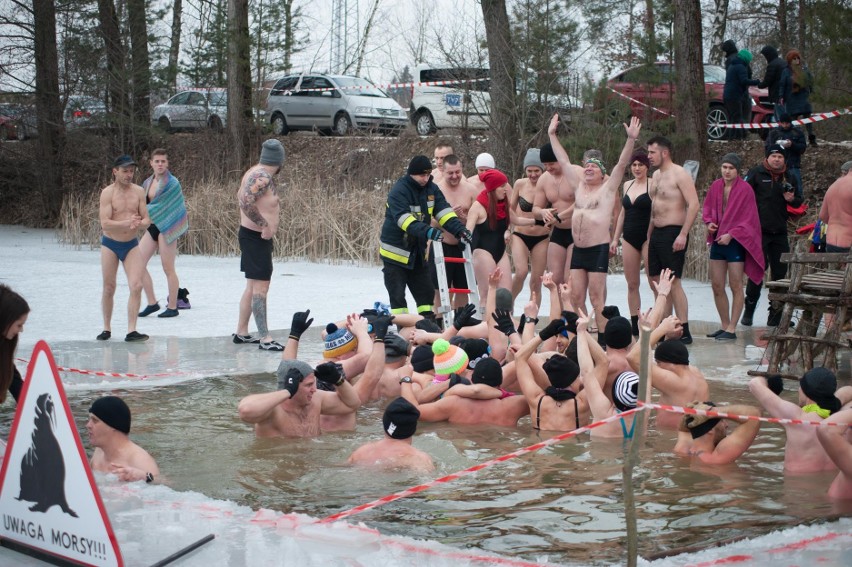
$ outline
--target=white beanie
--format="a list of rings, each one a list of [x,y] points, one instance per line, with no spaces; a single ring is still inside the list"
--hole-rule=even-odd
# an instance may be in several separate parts
[[[487,153],[482,153],[477,156],[475,163],[475,167],[478,168],[483,167],[492,169],[496,168],[496,164],[494,158],[491,154]]]

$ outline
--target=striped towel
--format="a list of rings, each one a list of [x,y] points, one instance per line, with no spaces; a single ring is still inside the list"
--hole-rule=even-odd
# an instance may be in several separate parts
[[[185,233],[189,228],[187,212],[181,186],[179,180],[170,173],[166,172],[164,179],[154,197],[147,206],[148,213],[153,223],[165,237],[167,243],[171,243]],[[143,182],[143,187],[147,192],[153,180],[153,175]]]

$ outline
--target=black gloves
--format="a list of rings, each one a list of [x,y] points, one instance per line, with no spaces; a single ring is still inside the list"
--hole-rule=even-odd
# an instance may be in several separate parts
[[[327,362],[317,366],[314,373],[317,380],[326,384],[337,386],[340,386],[344,381],[344,377],[339,366],[332,362]]]
[[[476,306],[472,304],[468,304],[462,307],[456,308],[454,315],[453,324],[457,331],[462,329],[464,327],[476,325],[480,323],[480,321],[472,317],[476,309]]]
[[[464,227],[456,236],[459,241],[459,246],[464,250],[465,245],[470,246],[472,245],[472,233]]]
[[[380,316],[373,320],[372,329],[378,341],[384,341],[385,338],[392,320],[392,316]]]
[[[507,310],[496,310],[492,315],[496,323],[495,328],[502,332],[508,337],[517,332],[511,317],[511,313]]]
[[[553,337],[554,337],[566,328],[566,325],[564,321],[560,319],[555,319],[550,322],[546,327],[539,332],[539,338],[543,341],[545,341]]]
[[[470,385],[471,381],[455,373],[451,373],[448,382],[448,389],[458,384]]]
[[[767,386],[770,390],[777,395],[780,395],[783,390],[783,379],[781,375],[776,374],[766,377]]]
[[[291,324],[291,329],[289,338],[299,341],[302,335],[311,325],[313,321],[313,318],[307,319],[310,313],[310,309],[304,312],[296,312],[293,316]]]
[[[303,378],[299,370],[292,367],[287,373],[285,377],[284,389],[288,391],[292,400],[298,390],[299,385]]]
[[[429,227],[426,232],[427,239],[438,242],[442,241],[443,237],[441,230],[433,227]]]

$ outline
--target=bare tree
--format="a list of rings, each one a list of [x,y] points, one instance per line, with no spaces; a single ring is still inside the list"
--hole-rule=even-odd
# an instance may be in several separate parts
[[[145,133],[150,119],[150,106],[151,74],[148,47],[148,38],[146,17],[147,13],[145,0],[127,0],[128,20],[131,41],[132,95],[132,111],[131,132],[132,146],[134,155],[147,147],[147,137]]]
[[[245,166],[248,154],[249,138],[249,126],[252,121],[252,81],[250,64],[251,50],[248,23],[248,0],[228,0],[228,112],[227,127],[231,148],[232,168],[239,170]]]
[[[700,6],[700,0],[674,0],[674,54],[676,77],[675,76],[677,94],[675,102],[676,124],[678,135],[675,151],[678,160],[691,159],[700,160],[707,152],[707,127],[702,45],[702,26]]]
[[[367,43],[379,5],[381,0],[374,0],[363,32],[358,45],[357,50],[354,75],[359,76],[365,55]]]
[[[723,61],[724,55],[720,45],[725,41],[726,27],[728,19],[728,12],[729,0],[714,0],[713,21],[712,25],[709,62],[717,64]]]
[[[56,16],[54,0],[33,0],[35,61],[36,73],[36,108],[39,134],[38,143],[41,175],[37,176],[42,185],[42,194],[44,201],[44,209],[48,218],[58,218],[62,201],[63,179],[63,161],[65,145],[65,132],[59,94],[59,78],[56,36]]]
[[[172,20],[172,30],[171,41],[169,49],[168,65],[166,75],[166,82],[170,89],[177,90],[177,81],[179,58],[181,43],[182,9],[182,0],[174,0]]]
[[[492,128],[494,153],[497,163],[504,164],[510,174],[515,174],[519,171],[520,156],[518,115],[515,88],[516,67],[512,47],[509,22],[505,0],[481,0],[489,57]]]
[[[105,46],[107,65],[107,78],[108,108],[115,120],[117,128],[116,151],[127,151],[127,144],[128,104],[126,86],[125,51],[121,39],[118,18],[113,0],[98,0],[98,12],[100,24],[100,30]]]

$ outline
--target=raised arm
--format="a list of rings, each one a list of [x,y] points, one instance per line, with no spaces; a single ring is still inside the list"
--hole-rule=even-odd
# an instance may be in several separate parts
[[[606,354],[601,361],[600,353],[593,356],[591,348],[593,343],[601,353],[603,352],[599,345],[590,337],[587,327],[589,320],[588,316],[578,309],[577,334],[577,347],[578,361],[585,392],[593,415],[596,420],[608,417],[612,412],[612,404],[603,392],[601,385],[606,379],[608,367]]]
[[[714,464],[721,464],[732,463],[748,449],[754,440],[759,430],[760,422],[756,420],[744,419],[729,419],[740,424],[718,444],[712,454],[702,453],[700,456],[703,461]],[[760,416],[760,411],[756,407],[748,405],[732,405],[718,409],[727,413],[745,416]]]
[[[633,116],[630,121],[630,125],[624,124],[627,137],[618,161],[610,173],[610,176],[607,182],[609,189],[615,191],[621,183],[625,170],[629,164],[630,157],[632,156],[635,144],[641,132],[641,122],[637,117]]]
[[[548,130],[549,140],[557,160],[561,167],[563,175],[571,187],[576,187],[580,180],[575,169],[573,168],[568,155],[561,143],[557,134],[559,119],[559,114],[555,113],[551,120]]]
[[[749,390],[758,402],[772,417],[779,418],[794,419],[800,417],[801,413],[801,409],[796,404],[782,399],[774,392],[769,387],[767,378],[759,376],[753,378],[749,383]],[[778,380],[784,380],[779,377]]]

